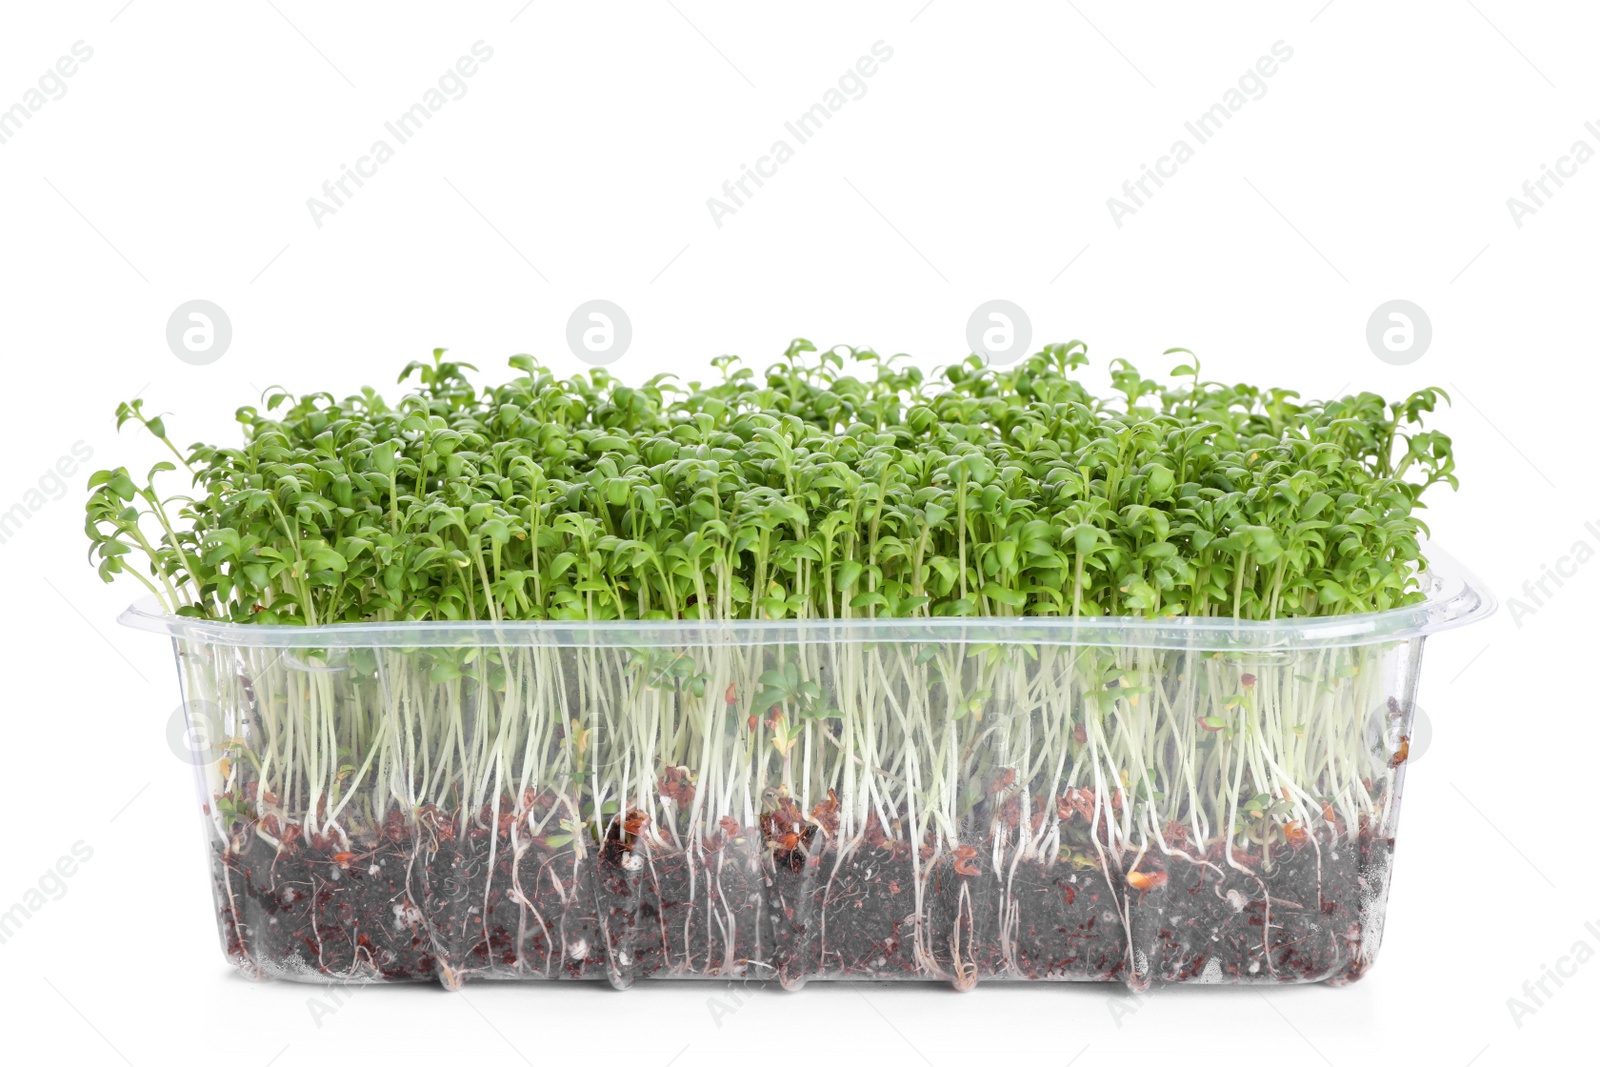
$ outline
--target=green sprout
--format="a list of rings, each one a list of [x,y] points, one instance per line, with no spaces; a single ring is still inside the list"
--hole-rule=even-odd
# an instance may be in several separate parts
[[[372,389],[348,397],[276,391],[237,412],[243,443],[178,450],[135,400],[117,414],[148,429],[193,476],[189,495],[162,495],[155,480],[178,469],[158,462],[141,484],[123,467],[92,475],[86,522],[91,558],[106,581],[131,573],[172,614],[257,627],[458,621],[708,623],[681,644],[631,648],[596,642],[288,651],[179,639],[186,692],[223,707],[237,756],[209,769],[219,841],[250,831],[279,846],[286,829],[344,844],[398,816],[492,827],[509,816],[509,849],[551,848],[582,865],[625,818],[645,848],[703,851],[719,827],[755,827],[781,803],[804,814],[838,801],[809,825],[843,856],[886,834],[909,854],[921,880],[958,847],[962,872],[979,856],[1004,874],[1021,861],[1123,870],[1150,851],[1246,870],[1235,856],[1308,840],[1319,848],[1388,817],[1397,769],[1373,766],[1364,731],[1397,646],[1309,649],[1266,661],[1202,650],[883,640],[719,642],[716,627],[777,621],[1025,617],[1282,619],[1379,611],[1421,601],[1421,495],[1435,483],[1456,484],[1450,438],[1420,425],[1446,394],[1428,388],[1392,404],[1369,392],[1318,403],[1286,390],[1205,381],[1191,352],[1165,387],[1117,360],[1111,400],[1092,395],[1074,374],[1088,359],[1082,342],[1051,346],[1005,370],[971,358],[931,377],[868,349],[817,349],[800,339],[761,374],[719,358],[720,382],[626,384],[598,369],[563,381],[523,355],[510,382],[481,389],[441,350],[401,372],[421,386],[392,405]],[[929,931],[917,926],[918,961],[940,974]]]

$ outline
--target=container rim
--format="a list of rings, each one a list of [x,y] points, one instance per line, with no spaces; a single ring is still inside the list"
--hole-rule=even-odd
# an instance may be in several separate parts
[[[451,621],[338,623],[313,626],[257,625],[176,616],[163,610],[152,596],[136,601],[117,618],[122,625],[188,642],[235,647],[311,649],[467,647],[621,647],[933,642],[971,644],[1085,645],[1201,651],[1288,650],[1346,647],[1403,641],[1463,626],[1490,616],[1499,605],[1486,586],[1447,553],[1424,542],[1423,557],[1429,564],[1420,579],[1428,597],[1420,603],[1378,612],[1265,621],[1192,616],[1152,619],[1125,616],[1085,617],[998,617],[701,621]]]

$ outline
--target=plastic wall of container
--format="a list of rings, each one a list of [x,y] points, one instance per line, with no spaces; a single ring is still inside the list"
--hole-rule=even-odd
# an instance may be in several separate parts
[[[959,987],[1002,979],[1188,983],[1353,981],[1373,962],[1381,937],[1424,638],[1492,613],[1493,598],[1449,557],[1430,547],[1424,603],[1380,613],[1278,621],[1009,618],[710,623],[404,623],[271,628],[180,618],[133,606],[122,621],[172,636],[189,723],[221,937],[227,957],[246,974],[320,982],[588,978],[625,986],[640,978],[774,979],[795,988],[812,978],[934,979]]]

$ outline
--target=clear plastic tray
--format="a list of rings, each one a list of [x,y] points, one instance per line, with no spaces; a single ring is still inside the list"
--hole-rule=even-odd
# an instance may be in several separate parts
[[[1447,555],[1429,546],[1425,603],[1380,613],[1278,621],[1011,618],[705,623],[368,623],[310,627],[252,626],[179,618],[135,604],[122,622],[172,636],[193,749],[223,950],[247,974],[325,982],[550,978],[607,979],[619,988],[645,978],[940,980],[961,988],[996,979],[1150,982],[1351,981],[1372,963],[1380,943],[1424,637],[1490,615],[1493,597]]]

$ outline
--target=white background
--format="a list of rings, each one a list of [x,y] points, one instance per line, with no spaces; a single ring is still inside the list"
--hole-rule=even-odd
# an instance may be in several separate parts
[[[1581,541],[1600,549],[1594,451],[1596,237],[1600,160],[1584,166],[1518,228],[1505,202],[1600,120],[1596,13],[1577,4],[1302,2],[1269,4],[818,4],[774,14],[700,0],[429,5],[96,0],[0,10],[0,109],[13,105],[80,39],[94,56],[0,148],[0,345],[4,345],[0,510],[43,503],[0,549],[6,582],[0,911],[81,839],[94,855],[0,952],[0,1039],[11,1062],[123,1063],[748,1063],[783,1057],[905,1064],[1518,1063],[1590,1059],[1600,960],[1587,963],[1518,1027],[1506,1003],[1581,940],[1600,951],[1594,832],[1594,616],[1600,561],[1585,564],[1541,605],[1513,620],[1505,601]],[[347,393],[442,345],[498,379],[510,354],[529,351],[563,374],[583,369],[563,341],[567,315],[594,296],[617,301],[633,319],[634,346],[612,370],[633,381],[734,351],[763,366],[794,336],[908,352],[929,368],[964,356],[964,322],[979,301],[1003,296],[1029,311],[1036,341],[1086,339],[1097,384],[1117,355],[1164,375],[1166,346],[1194,348],[1210,376],[1328,392],[1444,385],[1456,400],[1437,422],[1456,438],[1463,489],[1431,500],[1434,535],[1502,596],[1493,621],[1430,642],[1421,695],[1436,735],[1411,772],[1383,955],[1371,975],[1348,989],[1169,990],[1142,1001],[1102,987],[813,986],[734,999],[717,985],[655,984],[619,996],[603,986],[473,985],[453,996],[428,987],[360,990],[338,1007],[316,987],[250,983],[231,974],[216,941],[189,774],[163,738],[177,695],[166,645],[113,623],[135,588],[102,586],[83,560],[81,482],[94,466],[153,461],[151,440],[113,429],[115,403],[140,392],[182,441],[231,439],[233,410],[270,384]],[[716,226],[705,204],[881,39],[894,56],[745,206]],[[305,206],[480,39],[494,57],[320,229]],[[1294,56],[1144,207],[1115,226],[1105,201],[1158,157],[1280,39]],[[1409,367],[1380,363],[1363,339],[1369,313],[1390,298],[1415,300],[1432,317],[1433,346]],[[232,319],[232,347],[209,367],[180,363],[164,342],[168,314],[194,297],[218,302]],[[57,500],[47,472],[81,440],[95,456]]]

